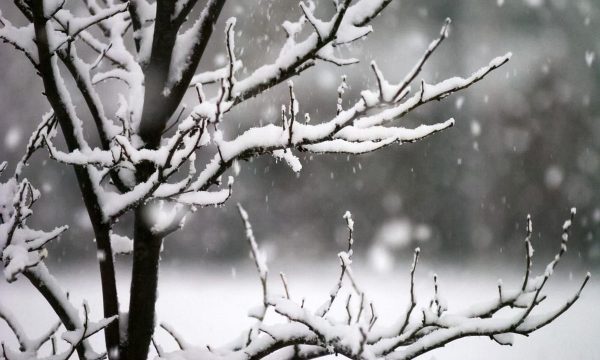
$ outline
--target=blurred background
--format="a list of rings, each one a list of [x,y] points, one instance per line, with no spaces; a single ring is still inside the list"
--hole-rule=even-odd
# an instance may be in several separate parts
[[[240,201],[249,213],[257,237],[269,259],[280,268],[305,268],[313,264],[336,271],[335,254],[345,247],[346,229],[342,216],[347,209],[354,215],[357,262],[365,271],[385,277],[407,271],[413,248],[419,245],[430,266],[454,269],[456,285],[469,280],[468,274],[489,277],[492,296],[496,277],[522,263],[525,217],[531,213],[534,226],[534,244],[540,267],[558,249],[563,221],[568,218],[570,207],[578,207],[567,258],[568,268],[563,283],[568,291],[576,285],[569,280],[600,266],[600,36],[600,1],[590,0],[396,0],[373,22],[374,33],[345,51],[362,62],[344,69],[324,62],[294,81],[301,114],[309,112],[313,122],[329,119],[335,113],[338,84],[342,75],[347,74],[349,87],[343,105],[351,104],[362,89],[376,87],[368,64],[375,59],[390,82],[400,81],[438,33],[446,16],[452,19],[450,35],[427,64],[420,77],[431,83],[456,75],[466,76],[510,50],[514,55],[509,63],[469,89],[438,102],[424,106],[400,121],[408,127],[456,118],[456,126],[417,143],[389,147],[376,153],[356,156],[301,156],[303,169],[298,176],[284,164],[269,156],[241,164],[231,200],[222,207],[201,209],[187,219],[185,228],[166,239],[162,256],[165,272],[191,267],[233,278],[243,269],[249,269],[248,250],[235,204]],[[92,233],[71,168],[48,161],[46,152],[38,152],[26,175],[44,192],[32,222],[46,228],[69,223],[71,230],[50,248],[49,265],[58,272],[69,272],[75,264],[91,264],[97,258]],[[26,60],[6,45],[0,48],[0,115],[0,153],[13,167],[23,151],[29,135],[48,106],[41,94],[41,83]],[[218,27],[230,16],[238,17],[236,45],[247,74],[266,60],[274,60],[285,37],[278,24],[301,15],[293,0],[229,1]],[[235,109],[225,120],[230,136],[258,123],[277,122],[281,105],[288,102],[284,85]],[[227,63],[222,32],[217,30],[200,67],[205,71]],[[117,225],[117,231],[126,236],[130,218]],[[128,272],[128,259],[119,259],[124,278]],[[113,107],[117,95],[108,88],[104,90]],[[331,10],[329,1],[318,2],[324,14]],[[600,358],[598,351],[571,358]],[[197,102],[192,94],[184,100],[190,109]],[[587,318],[581,311],[573,324]],[[546,358],[533,351],[530,358]],[[7,5],[6,16],[16,12]]]

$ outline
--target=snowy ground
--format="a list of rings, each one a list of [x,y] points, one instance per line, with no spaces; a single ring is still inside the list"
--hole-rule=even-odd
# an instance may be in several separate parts
[[[217,345],[233,339],[244,325],[252,324],[246,316],[247,310],[261,301],[260,286],[254,269],[245,264],[232,267],[181,267],[165,266],[161,274],[158,305],[159,321],[167,321],[191,343]],[[451,344],[433,353],[422,356],[421,359],[521,359],[536,360],[600,359],[600,348],[596,345],[600,333],[599,282],[593,278],[580,301],[565,315],[554,323],[527,338],[518,338],[513,347],[501,347],[488,339],[466,339]],[[517,283],[520,276],[514,269],[501,271],[499,267],[465,266],[461,268],[433,268],[426,262],[420,269],[417,288],[419,299],[426,301],[431,293],[431,276],[433,269],[440,275],[441,289],[451,309],[464,308],[467,304],[495,297],[497,276],[511,272],[509,276],[503,276],[504,284]],[[334,263],[295,266],[291,263],[271,267],[272,290],[281,291],[278,272],[285,271],[289,280],[292,297],[299,299],[305,297],[308,305],[320,304],[324,300],[335,281],[337,269]],[[391,323],[406,306],[408,275],[406,271],[387,274],[376,274],[366,269],[356,269],[358,279],[374,301],[384,323]],[[13,309],[26,328],[34,334],[40,333],[47,328],[39,323],[49,324],[51,320],[44,303],[24,280],[13,284],[0,283],[0,301]],[[63,284],[69,284],[73,303],[80,303],[82,298],[87,298],[93,310],[92,317],[96,319],[100,315],[99,290],[95,272],[74,267],[71,271],[56,274]],[[546,306],[555,305],[576,289],[584,272],[563,270],[554,281],[548,292],[552,297]],[[14,345],[14,340],[4,324],[0,324],[0,340]],[[158,338],[165,348],[172,348],[173,342],[159,330]],[[119,285],[123,294],[127,287],[127,279],[122,278]]]

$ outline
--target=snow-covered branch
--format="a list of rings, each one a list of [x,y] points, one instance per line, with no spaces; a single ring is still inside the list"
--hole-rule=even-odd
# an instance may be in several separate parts
[[[60,286],[44,264],[44,260],[48,254],[46,246],[49,242],[57,238],[69,228],[65,225],[49,231],[35,230],[27,227],[27,220],[32,214],[32,205],[40,198],[40,192],[32,186],[28,179],[19,180],[17,173],[6,182],[0,183],[0,259],[2,263],[4,276],[8,282],[15,282],[21,274],[29,280],[32,284],[48,302],[68,331],[78,331],[83,328],[81,333],[85,335],[70,343],[70,350],[64,353],[52,355],[56,360],[69,358],[74,351],[78,351],[80,358],[91,359],[99,358],[95,354],[86,340],[89,336],[105,327],[110,322],[106,322],[99,326],[88,328],[87,321],[82,321],[77,312],[68,299],[68,295]],[[55,336],[59,326],[53,327],[48,333],[38,339],[29,339],[18,323],[15,317],[0,303],[0,318],[5,320],[13,331],[20,344],[19,352],[24,353],[29,358],[37,358],[41,346]],[[12,350],[3,347],[3,355],[6,359],[11,357],[7,354],[15,355]],[[5,169],[5,162],[0,168]]]
[[[39,60],[38,57],[38,53],[34,41],[34,28],[32,23],[21,27],[14,26],[7,18],[3,17],[1,10],[0,12],[0,40],[11,45],[17,50],[21,51],[27,58],[31,62],[34,67],[36,67]]]
[[[266,288],[266,266],[262,258],[245,210],[240,205],[239,209],[246,229],[246,233],[269,307],[277,314],[267,325],[264,321],[264,309],[258,326],[241,337],[242,343],[219,348],[208,347],[203,348],[191,347],[187,343],[184,349],[159,355],[164,359],[262,359],[276,352],[283,358],[311,358],[334,354],[340,354],[352,359],[411,359],[455,340],[472,336],[488,337],[502,345],[511,345],[515,335],[526,335],[550,323],[567,310],[576,302],[590,277],[589,272],[573,296],[556,309],[544,312],[540,311],[532,312],[542,301],[541,293],[559,260],[565,252],[572,218],[565,223],[559,252],[542,275],[525,281],[525,287],[518,286],[513,289],[507,289],[499,282],[499,294],[488,302],[471,306],[467,311],[451,312],[441,294],[438,276],[434,274],[434,290],[431,300],[417,299],[415,293],[415,273],[420,250],[416,249],[410,271],[409,305],[396,324],[390,327],[376,326],[376,316],[372,302],[367,306],[364,294],[356,284],[350,268],[354,225],[350,213],[345,213],[349,233],[347,250],[338,254],[341,261],[341,275],[325,304],[315,311],[290,298],[285,279],[285,294],[277,295]],[[345,286],[351,295],[360,297],[358,305],[338,298],[339,290]],[[328,311],[334,306],[346,307],[347,319],[339,319]],[[528,217],[526,258],[530,259],[530,220]],[[526,275],[532,269],[527,265],[525,269]]]
[[[80,348],[85,345],[84,349],[78,354],[81,360],[100,360],[105,358],[106,354],[99,354],[94,352],[87,344],[87,339],[102,330],[117,318],[113,317],[108,319],[102,319],[97,322],[90,321],[89,316],[89,306],[84,302],[83,306],[84,314],[84,318],[79,327],[65,331],[59,336],[60,323],[50,328],[47,332],[37,339],[31,339],[27,336],[19,323],[11,312],[0,303],[0,319],[4,320],[12,331],[19,342],[19,350],[14,350],[2,343],[2,350],[1,355],[3,359],[13,359],[17,358],[36,359],[67,360]],[[52,353],[44,355],[40,350],[43,345],[48,341],[52,341]],[[56,344],[58,338],[67,343],[67,349],[57,354]]]
[[[31,207],[40,197],[39,191],[33,187],[27,179],[19,181],[15,176],[4,183],[0,183],[0,236],[1,259],[4,265],[4,275],[9,282],[15,280],[17,275],[28,269],[39,265],[47,255],[45,245],[67,230],[66,226],[56,228],[50,231],[44,231],[34,230],[27,227],[26,222],[32,213]]]
[[[263,308],[259,310],[254,315],[261,323],[264,319],[268,305],[268,299],[269,297],[267,284],[268,276],[268,269],[265,256],[259,249],[249,220],[248,215],[244,208],[238,202],[238,210],[239,212],[245,227],[246,237],[250,246],[251,254],[258,272],[262,288],[263,298]]]
[[[80,33],[88,29],[93,26],[100,24],[101,22],[118,14],[127,11],[128,3],[124,3],[122,4],[99,10],[93,15],[85,17],[74,17],[68,22],[68,26],[66,30],[66,38],[56,45],[54,51],[58,50],[65,45],[74,41]]]
[[[397,85],[391,85],[374,65],[379,91],[363,90],[360,99],[347,109],[338,108],[337,116],[316,125],[298,122],[296,116],[300,105],[290,86],[290,105],[289,114],[282,113],[282,128],[272,124],[249,129],[231,140],[222,140],[219,134],[218,150],[213,159],[198,176],[197,180],[192,184],[192,188],[206,190],[229,168],[234,161],[247,159],[264,154],[273,154],[278,157],[293,159],[290,163],[295,171],[302,168],[291,152],[292,149],[317,153],[338,153],[359,154],[373,151],[395,143],[413,142],[454,125],[453,119],[433,125],[421,125],[413,130],[398,126],[383,126],[404,116],[421,105],[444,98],[477,82],[494,70],[506,63],[511,57],[510,53],[494,59],[487,65],[467,77],[454,77],[432,85],[421,82],[421,90],[406,98],[410,91],[408,86],[420,72],[425,62],[446,36],[449,21],[445,22],[439,38],[431,43],[423,56],[407,76]],[[216,110],[211,110],[206,114],[210,107],[204,102],[193,110],[216,119]]]

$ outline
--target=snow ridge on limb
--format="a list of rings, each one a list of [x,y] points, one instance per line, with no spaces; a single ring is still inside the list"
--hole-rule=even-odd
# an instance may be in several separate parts
[[[376,327],[377,316],[373,304],[365,300],[364,294],[356,284],[350,267],[352,251],[354,224],[349,211],[344,216],[349,232],[347,249],[339,254],[341,261],[341,274],[326,303],[315,312],[290,298],[287,279],[282,275],[286,294],[276,295],[267,290],[266,274],[268,269],[260,254],[246,211],[238,205],[263,289],[268,299],[266,305],[287,322],[270,321],[269,325],[265,324],[266,309],[262,310],[258,324],[240,337],[241,341],[220,348],[206,347],[193,347],[186,343],[179,351],[160,354],[161,359],[220,359],[224,360],[261,359],[278,352],[283,358],[314,358],[334,354],[340,354],[351,359],[388,359],[401,360],[412,359],[455,340],[472,336],[488,337],[501,345],[512,345],[515,336],[526,336],[553,321],[570,308],[580,296],[590,277],[589,272],[574,295],[557,308],[546,312],[531,313],[545,298],[541,293],[553,271],[547,270],[537,278],[526,280],[525,288],[505,289],[501,281],[498,285],[498,296],[485,303],[476,304],[464,312],[451,312],[440,293],[438,276],[434,275],[433,297],[427,301],[418,300],[414,294],[416,265],[421,251],[417,247],[410,270],[410,303],[396,325],[389,327]],[[565,222],[560,249],[548,268],[554,269],[566,250],[568,235],[575,211],[571,211],[571,219]],[[338,319],[328,314],[332,306],[346,306],[348,319]],[[342,287],[346,287],[352,296],[357,296],[362,299],[358,303],[339,299],[338,293]],[[529,216],[525,243],[530,244],[529,235],[531,226]],[[525,267],[525,274],[530,272],[530,264]]]

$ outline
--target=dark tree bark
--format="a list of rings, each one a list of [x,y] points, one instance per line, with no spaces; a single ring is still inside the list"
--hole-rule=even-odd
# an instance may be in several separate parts
[[[157,297],[158,274],[160,249],[162,244],[162,237],[153,234],[151,230],[151,204],[145,204],[137,208],[135,212],[134,237],[134,251],[130,298],[129,317],[126,341],[123,345],[121,359],[136,360],[147,360],[151,338],[153,334],[155,322],[155,305]]]
[[[143,111],[139,134],[146,144],[146,147],[154,149],[159,146],[161,136],[165,126],[172,112],[169,103],[173,102],[164,92],[167,81],[173,48],[177,37],[178,27],[171,21],[171,17],[174,12],[175,5],[175,1],[162,1],[158,0],[157,5],[154,34],[152,45],[152,50],[149,63],[144,70],[145,80],[145,90]],[[178,100],[175,107],[179,102]]]

